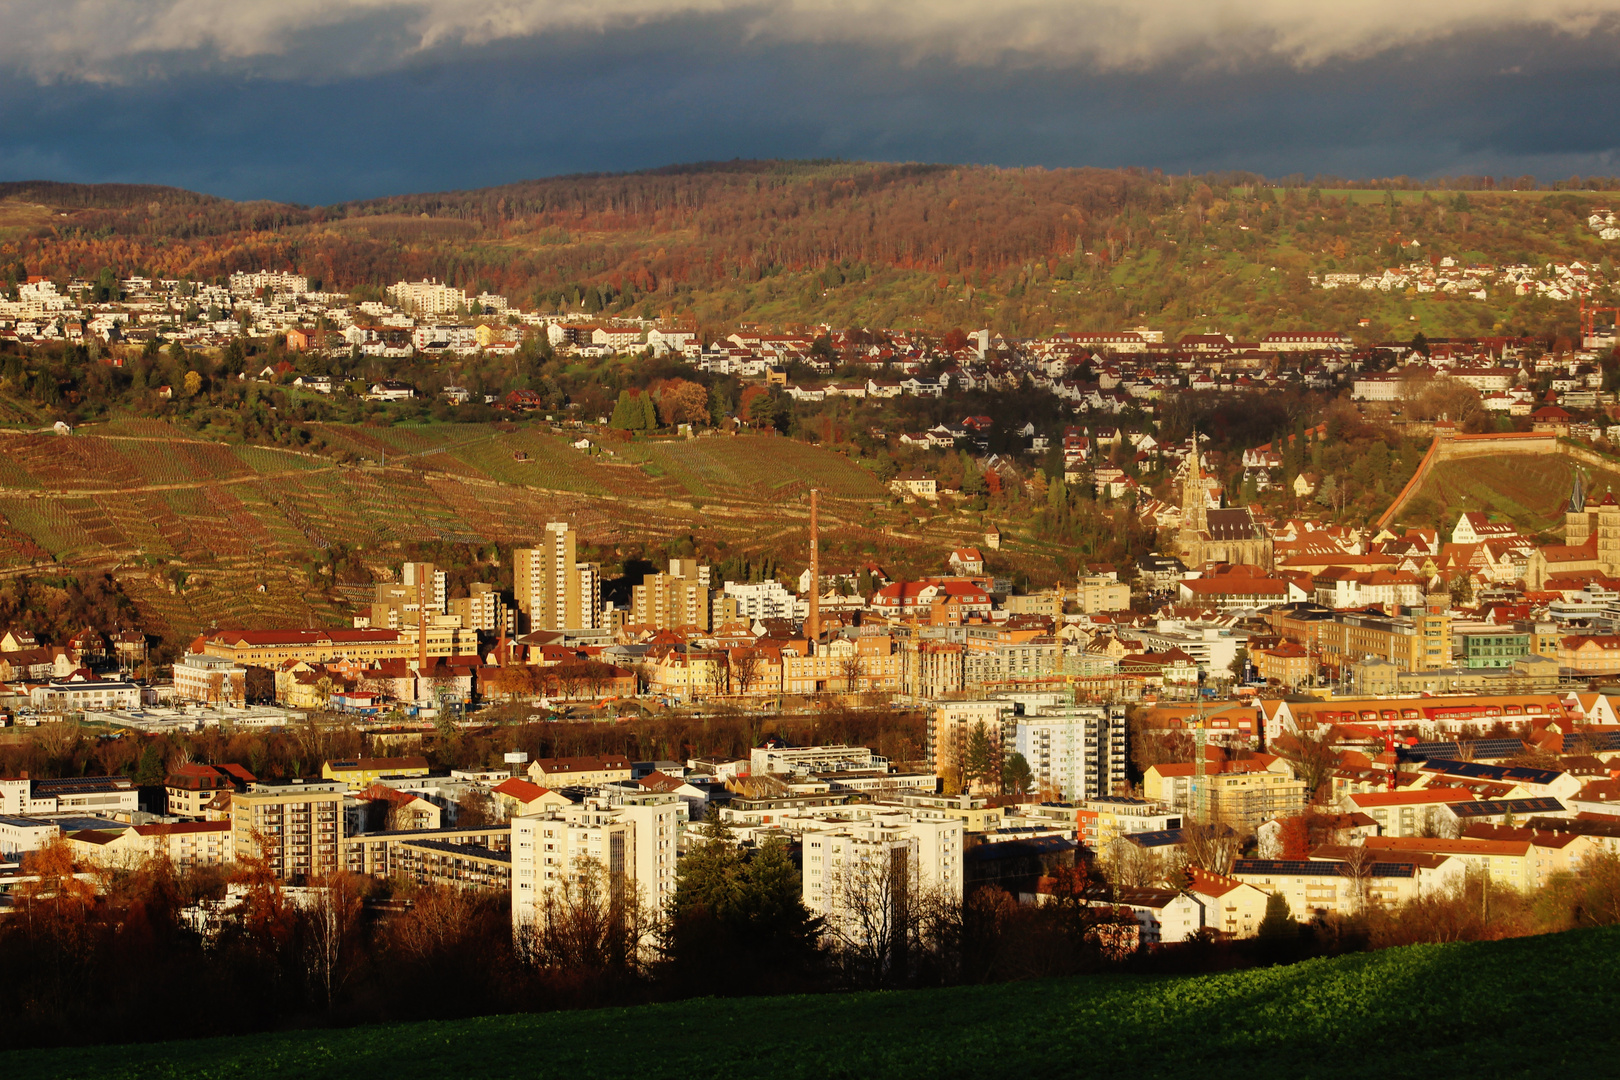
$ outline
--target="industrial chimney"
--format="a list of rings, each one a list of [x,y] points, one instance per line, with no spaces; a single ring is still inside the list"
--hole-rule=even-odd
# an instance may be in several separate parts
[[[814,654],[819,648],[820,625],[819,620],[819,602],[820,580],[819,570],[818,489],[812,488],[810,492],[810,516],[809,533],[810,555],[810,590],[808,620],[806,626],[810,652]]]

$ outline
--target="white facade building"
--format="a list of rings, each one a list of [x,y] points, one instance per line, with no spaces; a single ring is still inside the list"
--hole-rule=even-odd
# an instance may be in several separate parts
[[[891,813],[856,822],[830,820],[803,835],[802,894],[809,912],[823,918],[834,938],[861,944],[879,926],[897,930],[912,916],[919,898],[933,894],[958,903],[963,897],[963,822],[959,819],[919,820],[906,813]]]
[[[82,711],[88,709],[137,709],[141,703],[141,687],[135,683],[117,679],[81,678],[69,678],[33,688],[30,693],[31,704],[36,708],[51,711]]]
[[[1010,721],[1013,751],[1023,756],[1033,772],[1036,791],[1069,802],[1114,795],[1126,784],[1128,751],[1124,708],[1120,706],[1058,706],[1038,708],[1033,714],[1013,716]]]
[[[173,665],[175,697],[184,701],[218,704],[224,703],[240,705],[245,703],[245,685],[246,671],[229,658],[190,652]]]
[[[751,620],[770,618],[795,618],[800,606],[796,595],[779,582],[773,580],[756,583],[725,582],[723,595],[736,601],[738,618]]]
[[[418,282],[401,281],[388,288],[387,294],[400,308],[414,312],[420,316],[433,316],[453,312],[467,305],[466,292],[435,280],[424,279]]]
[[[515,927],[533,923],[540,915],[545,892],[580,876],[587,861],[595,861],[611,874],[620,874],[637,891],[646,910],[662,910],[674,892],[678,837],[687,804],[675,794],[625,795],[621,803],[593,797],[577,804],[512,819],[512,916]]]

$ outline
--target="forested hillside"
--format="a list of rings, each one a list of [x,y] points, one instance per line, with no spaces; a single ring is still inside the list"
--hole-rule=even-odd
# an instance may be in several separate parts
[[[1240,174],[1183,178],[1130,170],[1058,170],[846,163],[733,162],[628,174],[558,177],[468,192],[408,195],[322,208],[233,202],[164,187],[0,184],[0,263],[51,277],[95,277],[102,268],[205,280],[240,269],[295,269],[332,290],[376,289],[401,278],[434,277],[538,309],[683,314],[716,328],[747,321],[944,329],[988,324],[1008,333],[1115,329],[1144,322],[1171,332],[1214,328],[1240,334],[1311,328],[1402,334],[1562,333],[1575,325],[1571,307],[1502,290],[1485,300],[1313,288],[1309,275],[1452,258],[1465,265],[1583,260],[1612,278],[1608,242],[1586,226],[1588,213],[1608,206],[1607,180],[1547,192],[1486,189],[1484,180],[1454,182],[1474,190],[1423,190],[1405,180],[1328,189]]]

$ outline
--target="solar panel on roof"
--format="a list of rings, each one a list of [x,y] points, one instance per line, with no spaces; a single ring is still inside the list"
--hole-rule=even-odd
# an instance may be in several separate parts
[[[1440,742],[1422,742],[1406,748],[1405,752],[1408,757],[1423,760],[1438,759],[1436,760],[1494,759],[1511,758],[1524,752],[1524,743],[1517,739],[1490,739],[1461,742],[1452,741]]]

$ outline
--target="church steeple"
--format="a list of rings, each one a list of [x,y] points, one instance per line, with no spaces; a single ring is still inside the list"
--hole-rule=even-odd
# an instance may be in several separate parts
[[[1585,509],[1585,494],[1581,469],[1577,465],[1574,471],[1574,479],[1567,509],[1568,513],[1583,513]]]
[[[1207,531],[1207,491],[1202,476],[1196,431],[1191,436],[1189,465],[1182,495],[1182,527],[1184,531],[1201,533]]]

